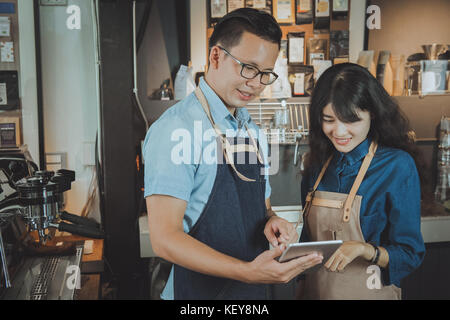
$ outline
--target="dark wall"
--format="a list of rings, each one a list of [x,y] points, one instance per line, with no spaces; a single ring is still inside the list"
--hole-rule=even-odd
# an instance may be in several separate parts
[[[189,1],[166,0],[164,1],[157,1],[157,5],[159,12],[167,53],[168,51],[169,66],[172,75],[172,79],[175,79],[175,76],[181,64],[187,65],[189,60],[188,48],[189,32],[188,16],[189,10]]]
[[[147,100],[159,89],[163,81],[170,78],[172,82],[169,87],[173,88],[173,82],[177,72],[181,64],[187,65],[190,59],[189,54],[189,1],[166,0],[162,1],[153,0],[137,2],[137,23],[139,31],[138,56],[138,77],[141,102],[144,107],[147,103]]]
[[[139,145],[145,134],[145,125],[139,118],[133,97],[132,5],[132,1],[123,0],[111,1],[104,0],[99,2],[99,12],[101,43],[101,140],[102,164],[100,180],[102,185],[101,192],[102,199],[101,204],[104,229],[106,234],[105,245],[105,258],[112,278],[117,282],[118,298],[129,299],[141,297],[144,269],[139,252],[138,209],[142,195],[140,192],[141,178],[136,165],[136,156],[140,154]]]

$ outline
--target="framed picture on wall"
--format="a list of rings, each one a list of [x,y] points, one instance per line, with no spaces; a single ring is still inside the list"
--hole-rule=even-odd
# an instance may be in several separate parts
[[[329,0],[316,0],[315,3],[315,15],[316,17],[320,17],[329,18],[330,14],[330,5]]]
[[[253,8],[256,9],[264,11],[270,14],[272,14],[272,0],[245,0],[245,7]]]
[[[348,15],[349,8],[349,4],[348,0],[333,0],[332,5],[332,14],[333,18],[338,19],[343,19],[347,17]]]
[[[228,0],[228,12],[231,12],[237,9],[245,7],[245,0]]]
[[[278,23],[282,23],[291,24],[295,23],[295,0],[274,0],[273,3],[273,14],[276,19]]]
[[[207,6],[208,18],[209,22],[208,22],[210,27],[213,27],[223,16],[227,14],[227,0],[208,0],[209,5]]]
[[[332,8],[333,12],[348,12],[348,0],[333,0],[333,6]]]
[[[330,27],[330,1],[328,0],[315,0],[315,12],[314,25],[314,29],[329,29]]]
[[[222,18],[223,16],[227,14],[227,0],[210,0],[210,6],[211,18],[214,19]]]
[[[313,0],[296,0],[296,24],[309,24],[313,22],[314,10],[313,12],[314,7]]]
[[[0,148],[6,148],[17,147],[21,145],[21,140],[20,117],[0,117]]]
[[[8,71],[0,71],[0,110],[6,111],[19,109],[20,106],[19,91],[18,72],[14,70],[15,71]]]
[[[291,64],[304,64],[304,46],[305,34],[306,33],[303,32],[299,33],[288,33],[287,37],[288,39],[288,63]]]

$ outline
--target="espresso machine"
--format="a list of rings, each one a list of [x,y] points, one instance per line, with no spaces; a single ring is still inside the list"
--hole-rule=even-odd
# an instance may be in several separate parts
[[[0,150],[0,258],[1,262],[0,277],[0,299],[29,299],[33,300],[48,299],[73,299],[75,289],[79,288],[79,283],[73,283],[74,279],[79,282],[79,274],[71,275],[67,270],[79,273],[83,247],[82,243],[72,243],[71,246],[46,247],[46,243],[51,239],[55,229],[86,237],[99,239],[104,237],[100,224],[93,220],[66,212],[64,208],[64,192],[71,189],[71,184],[75,179],[75,171],[61,169],[56,172],[39,170],[25,149],[6,150]],[[32,238],[32,233],[37,233],[37,237]]]

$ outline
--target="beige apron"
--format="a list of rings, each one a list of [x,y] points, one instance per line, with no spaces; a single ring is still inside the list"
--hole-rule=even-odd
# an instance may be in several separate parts
[[[322,169],[312,191],[307,195],[304,213],[305,230],[309,233],[310,241],[324,241],[329,240],[356,241],[365,242],[360,225],[360,209],[362,196],[356,195],[358,189],[368,169],[377,148],[377,144],[372,142],[349,194],[320,191],[316,190],[331,160],[331,156]],[[396,300],[401,299],[401,289],[393,285],[383,286],[380,278],[381,274],[379,267],[372,264],[361,257],[358,257],[346,266],[342,272],[330,272],[323,265],[316,271],[306,275],[304,290],[304,298],[309,299],[375,299]]]

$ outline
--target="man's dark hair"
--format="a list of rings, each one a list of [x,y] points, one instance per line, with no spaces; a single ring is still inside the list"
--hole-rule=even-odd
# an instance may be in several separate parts
[[[282,32],[274,17],[266,12],[251,8],[240,8],[229,13],[222,18],[216,25],[209,42],[209,49],[220,43],[224,47],[228,50],[239,44],[242,35],[244,31],[251,33],[267,41],[275,43],[280,47]]]

